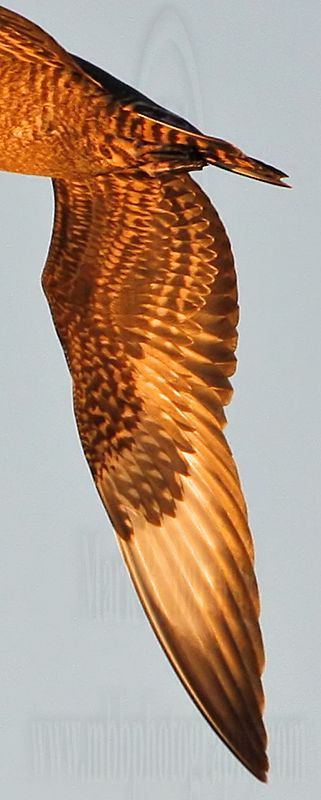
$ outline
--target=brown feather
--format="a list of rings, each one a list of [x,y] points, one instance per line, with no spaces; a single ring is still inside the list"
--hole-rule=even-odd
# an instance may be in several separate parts
[[[253,548],[247,520],[247,513],[234,461],[221,429],[225,421],[222,405],[231,399],[229,377],[235,369],[236,324],[238,317],[236,281],[231,249],[222,224],[206,196],[189,175],[167,175],[157,178],[102,177],[79,184],[56,182],[56,224],[43,282],[74,380],[75,411],[84,449],[98,488],[119,537],[121,549],[146,612],[174,668],[207,719],[242,762],[263,780],[268,765],[265,754],[266,738],[262,722],[263,696],[260,677],[264,662],[261,637],[258,623],[259,603],[253,567]],[[83,213],[76,204],[81,196]]]
[[[0,169],[54,177],[55,217],[52,241],[43,277],[43,285],[72,376],[76,417],[84,451],[103,501],[117,533],[119,544],[140,598],[155,631],[176,672],[211,726],[249,770],[264,781],[268,767],[261,678],[264,662],[252,539],[236,466],[222,430],[225,423],[224,407],[231,399],[230,377],[235,372],[238,312],[236,280],[232,252],[223,225],[207,197],[187,173],[208,163],[272,183],[282,185],[283,172],[247,156],[228,142],[204,135],[189,123],[93,65],[67,53],[47,33],[19,15],[0,6]]]

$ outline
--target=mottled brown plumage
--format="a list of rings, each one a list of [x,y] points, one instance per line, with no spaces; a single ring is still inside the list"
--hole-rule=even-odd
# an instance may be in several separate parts
[[[229,378],[235,370],[236,327],[238,319],[237,292],[233,258],[224,227],[206,195],[188,174],[189,169],[199,169],[209,163],[279,185],[284,173],[248,157],[227,142],[202,135],[196,128],[85,61],[68,54],[34,24],[0,7],[0,169],[54,177],[56,223],[42,281],[73,380],[75,414],[85,454],[99,492],[118,536],[119,544],[142,603],[158,637],[173,666],[207,720],[245,766],[263,781],[267,777],[266,736],[262,720],[263,698],[261,680],[264,658],[259,622],[259,600],[253,565],[254,557],[245,504],[232,454],[222,432],[225,421],[223,407],[232,398]]]

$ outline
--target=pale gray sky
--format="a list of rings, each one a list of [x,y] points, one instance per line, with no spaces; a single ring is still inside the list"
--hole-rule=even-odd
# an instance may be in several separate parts
[[[320,273],[320,54],[321,8],[318,0],[256,0],[127,0],[60,0],[50,1],[22,0],[10,6],[39,23],[69,49],[132,84],[212,134],[227,138],[250,153],[290,173],[293,191],[280,190],[208,168],[203,181],[230,234],[238,266],[241,310],[239,364],[227,433],[238,464],[247,499],[256,548],[267,664],[264,680],[267,698],[266,720],[270,733],[271,779],[267,789],[245,773],[203,721],[171,669],[135,599],[80,448],[71,409],[70,381],[39,282],[51,231],[52,200],[49,180],[1,174],[0,179],[0,352],[1,375],[0,416],[1,555],[0,592],[1,640],[0,788],[6,800],[68,800],[145,799],[205,800],[209,798],[291,800],[316,797],[321,784],[320,465],[320,377],[319,356],[321,284]]]

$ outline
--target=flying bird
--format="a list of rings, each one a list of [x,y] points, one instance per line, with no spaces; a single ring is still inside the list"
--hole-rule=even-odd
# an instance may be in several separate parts
[[[264,699],[261,679],[265,656],[259,624],[259,600],[254,568],[254,554],[245,501],[233,457],[223,433],[225,422],[224,408],[233,394],[229,379],[235,372],[238,312],[236,276],[230,244],[221,220],[208,198],[188,172],[212,165],[271,184],[284,185],[282,172],[248,156],[228,142],[202,134],[196,127],[85,60],[68,53],[37,25],[0,6],[0,170],[52,177],[55,200],[54,228],[42,282],[72,378],[75,415],[84,452],[99,493],[116,532],[119,545],[145,612],[174,669],[205,718],[238,759],[260,780],[265,781],[268,768],[265,727],[262,718]]]

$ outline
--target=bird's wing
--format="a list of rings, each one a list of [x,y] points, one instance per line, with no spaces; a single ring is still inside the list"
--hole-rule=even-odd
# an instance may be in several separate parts
[[[97,66],[72,53],[72,58],[86,76],[89,77],[108,94],[115,98],[122,108],[131,111],[133,121],[137,123],[138,117],[145,117],[155,123],[163,123],[162,130],[163,137],[166,126],[170,126],[173,135],[173,128],[185,131],[202,136],[201,132],[197,128],[174,112],[160,105],[130,85],[113,76]],[[149,126],[144,128],[144,134],[148,141],[154,141],[156,129]]]
[[[155,180],[103,176],[81,183],[55,182],[56,212],[54,231],[43,282],[73,378],[75,411],[83,447],[98,489],[116,531],[120,547],[143,606],[164,649],[181,680],[210,724],[248,769],[264,781],[267,769],[266,736],[262,720],[263,694],[260,678],[265,660],[258,621],[259,601],[253,566],[253,548],[244,500],[232,454],[223,434],[224,406],[231,398],[229,378],[235,368],[236,325],[238,317],[237,292],[233,258],[226,232],[208,198],[188,174],[167,175]]]
[[[283,186],[287,186],[283,179],[289,176],[276,168],[249,156],[229,142],[218,138],[204,135],[186,120],[175,113],[159,105],[145,95],[96,66],[73,54],[73,61],[81,70],[84,76],[95,84],[96,90],[101,90],[112,103],[112,113],[108,123],[109,129],[117,139],[139,140],[145,144],[149,143],[154,149],[161,144],[161,155],[165,155],[164,148],[167,147],[168,156],[175,147],[179,148],[182,157],[182,148],[187,146],[203,158],[203,165],[207,163],[260,181]],[[195,163],[190,169],[199,168]]]
[[[34,23],[10,10],[0,6],[0,71],[2,98],[0,134],[8,144],[8,131],[14,123],[18,130],[10,140],[10,155],[1,159],[1,169],[59,177],[93,175],[117,168],[143,168],[150,176],[161,170],[160,158],[165,160],[165,172],[168,168],[166,158],[175,159],[178,147],[180,161],[185,154],[183,169],[199,169],[207,163],[260,180],[283,186],[284,172],[250,157],[230,143],[218,138],[205,136],[187,121],[157,104],[141,93],[92,64],[67,52],[50,36]],[[21,152],[21,132],[27,137]],[[15,90],[13,99],[11,88],[14,84]],[[40,143],[44,149],[39,156]]]

